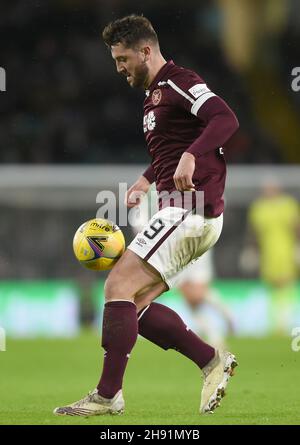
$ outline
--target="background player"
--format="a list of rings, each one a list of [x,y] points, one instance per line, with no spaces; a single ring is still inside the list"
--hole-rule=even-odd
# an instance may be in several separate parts
[[[299,203],[295,198],[283,192],[277,181],[273,178],[269,178],[265,182],[260,196],[252,202],[248,212],[249,238],[248,245],[242,256],[242,263],[247,264],[247,258],[253,251],[253,247],[258,253],[258,258],[261,279],[267,284],[272,300],[272,325],[277,333],[283,334],[290,331],[292,324],[292,316],[293,304],[296,297],[296,281],[299,270],[299,264],[297,264],[297,251],[300,228],[300,220]]]
[[[212,283],[214,276],[213,253],[213,248],[206,252],[185,270],[179,274],[179,282],[178,287],[190,309],[196,332],[207,340],[211,345],[220,350],[226,348],[226,341],[225,337],[226,333],[233,334],[234,330],[234,324],[232,316],[227,306],[223,303],[217,290],[212,287]],[[222,323],[215,323],[218,321]]]
[[[166,61],[160,51],[157,35],[151,24],[145,17],[132,15],[111,23],[104,29],[103,38],[110,50],[118,72],[125,76],[130,86],[144,88],[146,93],[144,105],[144,129],[147,145],[152,158],[152,164],[128,191],[128,207],[135,206],[138,200],[132,199],[135,192],[147,191],[151,183],[155,181],[159,192],[166,192],[160,201],[160,210],[151,220],[142,233],[138,234],[109,275],[105,287],[106,301],[103,318],[102,346],[105,350],[103,371],[97,388],[80,401],[54,410],[57,415],[90,415],[123,412],[122,380],[130,353],[135,344],[138,333],[165,349],[174,349],[192,360],[203,371],[204,377],[200,408],[201,412],[213,411],[219,404],[236,363],[235,357],[229,353],[219,353],[188,329],[176,313],[165,306],[151,302],[169,287],[176,285],[177,273],[216,243],[222,230],[224,203],[223,199],[226,171],[224,157],[220,148],[236,130],[238,125],[235,115],[222,99],[216,96],[196,73],[177,66],[171,61]],[[183,192],[192,190],[204,192],[204,215],[193,214],[191,208],[186,209],[182,200]],[[177,202],[171,201],[169,193],[177,191]],[[194,201],[197,197],[196,191],[187,195]]]

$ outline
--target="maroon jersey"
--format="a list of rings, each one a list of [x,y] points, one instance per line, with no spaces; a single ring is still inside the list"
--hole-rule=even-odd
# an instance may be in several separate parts
[[[166,191],[171,192],[176,190],[173,177],[182,154],[187,151],[195,156],[195,171],[192,179],[196,190],[204,191],[204,216],[213,217],[219,216],[224,210],[223,194],[225,185],[226,169],[222,146],[239,126],[234,114],[224,101],[213,93],[195,72],[175,65],[172,61],[168,61],[160,70],[146,92],[146,97],[144,103],[144,117],[143,124],[146,141],[152,160],[151,166],[143,174],[151,183],[155,181],[158,192]]]

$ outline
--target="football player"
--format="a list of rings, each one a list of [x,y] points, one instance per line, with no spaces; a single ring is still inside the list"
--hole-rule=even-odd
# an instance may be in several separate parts
[[[151,165],[127,191],[127,204],[129,208],[139,204],[136,194],[147,191],[154,180],[160,193],[159,210],[135,238],[110,273],[105,284],[105,305],[103,317],[102,345],[105,351],[103,370],[97,387],[81,400],[72,404],[55,409],[55,414],[84,416],[123,412],[125,405],[122,392],[122,382],[128,360],[139,334],[164,349],[174,349],[191,360],[202,370],[204,377],[200,407],[201,413],[214,411],[219,405],[229,379],[237,362],[233,353],[219,351],[202,340],[188,328],[176,312],[166,306],[154,302],[155,298],[177,283],[179,273],[192,261],[199,257],[216,243],[222,231],[224,203],[223,198],[226,170],[222,146],[238,128],[238,122],[234,113],[223,100],[214,93],[200,76],[192,70],[178,66],[171,60],[166,60],[161,53],[157,35],[150,21],[144,16],[132,15],[114,21],[106,26],[103,32],[103,38],[115,62],[118,73],[124,77],[129,86],[144,89],[145,93],[143,127],[146,141],[152,160]],[[196,211],[198,195],[204,196],[203,213]],[[189,203],[184,202],[187,195]]]

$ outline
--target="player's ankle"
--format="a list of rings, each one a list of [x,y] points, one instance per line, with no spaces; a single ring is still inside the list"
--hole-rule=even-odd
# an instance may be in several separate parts
[[[110,393],[108,392],[100,391],[102,390],[97,388],[97,392],[99,396],[100,397],[106,401],[112,400],[117,394],[120,390],[117,391],[113,393],[111,391]]]
[[[202,369],[204,375],[207,375],[218,363],[220,359],[218,350],[216,349],[215,348],[215,353],[213,357],[208,361]]]

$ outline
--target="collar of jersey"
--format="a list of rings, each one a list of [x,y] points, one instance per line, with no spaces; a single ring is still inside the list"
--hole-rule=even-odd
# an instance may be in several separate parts
[[[170,60],[166,62],[158,72],[148,88],[145,91],[146,95],[150,95],[149,94],[150,92],[156,85],[166,74],[169,70],[169,69],[175,65],[173,61],[174,60]],[[147,93],[148,91],[148,94]]]

